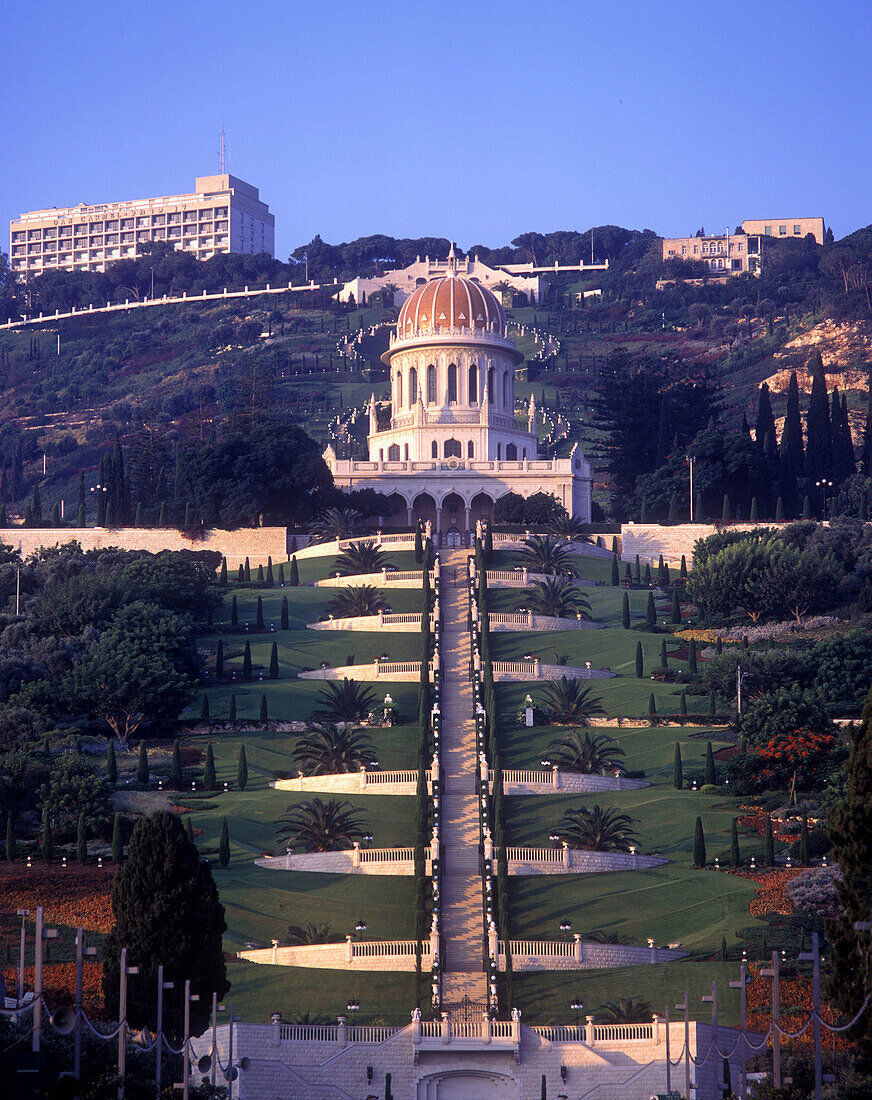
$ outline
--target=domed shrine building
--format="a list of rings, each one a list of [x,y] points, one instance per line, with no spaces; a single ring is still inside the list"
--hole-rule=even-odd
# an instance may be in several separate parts
[[[439,545],[463,545],[479,520],[490,518],[495,501],[510,491],[526,498],[542,491],[554,495],[571,515],[590,521],[591,477],[589,464],[576,444],[566,459],[539,459],[534,398],[519,423],[515,413],[515,368],[523,359],[508,334],[504,309],[487,287],[457,273],[454,257],[450,254],[447,273],[420,286],[403,304],[388,351],[382,356],[391,380],[390,426],[379,431],[374,397],[370,406],[369,461],[339,460],[330,446],[324,454],[338,487],[355,490],[371,488],[390,497],[391,513],[383,518],[385,526],[406,526],[430,520]]]

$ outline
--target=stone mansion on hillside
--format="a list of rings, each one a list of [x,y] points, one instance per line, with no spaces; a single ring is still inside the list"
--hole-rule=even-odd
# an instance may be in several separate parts
[[[456,260],[450,255],[446,274],[423,284],[404,302],[388,351],[381,357],[390,370],[391,393],[390,423],[380,431],[373,398],[370,408],[369,461],[339,460],[330,446],[324,454],[337,486],[348,489],[372,488],[391,497],[391,514],[385,517],[386,525],[403,526],[429,519],[440,545],[464,544],[478,520],[490,518],[495,500],[511,491],[526,498],[540,492],[553,494],[571,514],[589,523],[591,512],[591,476],[589,464],[576,444],[567,458],[545,460],[538,458],[535,401],[531,398],[525,425],[519,425],[515,416],[515,368],[522,359],[507,331],[506,314],[494,294],[474,280],[458,274]]]

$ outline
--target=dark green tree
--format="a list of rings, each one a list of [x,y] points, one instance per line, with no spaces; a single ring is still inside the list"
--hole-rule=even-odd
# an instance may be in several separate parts
[[[686,692],[682,689],[680,696],[680,714],[681,724],[684,725],[688,715],[687,706],[687,701]]]
[[[219,639],[217,644],[215,669],[216,679],[220,682],[224,676],[224,652],[223,641]]]
[[[808,823],[806,814],[802,814],[799,855],[801,864],[805,867],[810,866],[809,840]]]
[[[139,745],[137,769],[137,782],[142,788],[147,788],[149,783],[149,765],[147,749],[145,741],[141,740]]]
[[[414,553],[416,563],[421,564],[423,561],[423,541],[420,523],[416,525],[414,541]]]
[[[693,863],[696,868],[701,869],[705,867],[706,863],[706,846],[703,825],[700,817],[696,817],[693,850]]]
[[[671,623],[674,625],[680,625],[682,620],[678,589],[674,588],[672,592],[671,617]]]
[[[765,382],[760,385],[755,433],[755,437],[757,446],[768,461],[774,463],[777,457],[776,448],[776,433],[775,420],[770,399],[769,386]]]
[[[635,671],[636,677],[640,679],[644,677],[644,664],[642,644],[641,642],[637,642],[635,658]]]
[[[228,578],[226,557],[222,557],[222,561],[219,574],[219,583],[226,586]]]
[[[84,814],[79,814],[77,824],[76,859],[80,864],[84,864],[87,859],[87,837]]]
[[[656,725],[658,720],[656,701],[654,694],[650,693],[649,698],[648,711],[649,721],[651,725]]]
[[[698,666],[696,642],[696,638],[691,638],[689,645],[688,658],[688,669],[691,674],[695,676],[698,672]]]
[[[664,668],[668,668],[668,656],[665,637],[661,639],[660,656],[660,667]]]
[[[245,559],[243,570],[244,583],[250,585],[252,580],[251,573],[250,561],[248,555]]]
[[[207,746],[203,780],[204,788],[208,791],[214,790],[216,786],[216,776],[213,747],[210,742]]]
[[[674,787],[678,790],[682,790],[684,785],[683,768],[682,756],[681,752],[680,743],[676,741],[675,745],[673,775],[673,779]]]
[[[170,775],[169,779],[171,787],[177,789],[181,787],[183,778],[181,762],[180,742],[175,738],[172,751]]]
[[[241,744],[238,751],[237,768],[237,786],[240,790],[244,791],[248,781],[248,769],[245,745]]]
[[[815,348],[812,352],[806,369],[813,379],[806,421],[806,436],[807,442],[805,468],[805,473],[810,483],[832,474],[833,445],[829,405],[824,367],[819,350]]]
[[[629,596],[628,592],[624,592],[622,603],[622,625],[625,630],[630,629],[631,622]]]
[[[231,626],[235,628],[238,626],[238,616],[237,597],[235,593],[232,597],[231,606]]]
[[[124,856],[124,849],[122,836],[121,819],[120,814],[116,813],[113,820],[113,826],[111,846],[113,862],[118,866],[123,862]]]
[[[261,694],[259,718],[262,723],[268,720],[268,713],[267,698],[265,694]]]
[[[262,596],[258,595],[256,609],[256,627],[259,631],[264,629],[263,603]]]
[[[156,1027],[157,967],[163,964],[165,980],[174,981],[176,990],[183,989],[187,979],[200,999],[191,1005],[191,1032],[198,1035],[208,1025],[213,991],[221,1001],[229,990],[221,938],[227,925],[210,868],[200,861],[198,853],[177,816],[165,810],[137,822],[130,841],[127,861],[117,870],[111,894],[115,925],[103,947],[103,987],[107,1013],[118,1018],[118,970],[121,947],[128,948],[128,963],[141,969],[128,1001],[128,1019],[132,1028]],[[181,1035],[182,1003],[178,996],[164,999],[164,1021],[169,1033],[177,1042]]]
[[[711,741],[707,741],[704,771],[704,783],[707,785],[715,785],[717,782],[717,776]]]
[[[230,860],[230,843],[228,821],[226,815],[222,819],[221,830],[218,849],[218,857],[219,863],[222,868],[226,868],[229,864]]]
[[[114,787],[117,783],[118,776],[114,740],[110,739],[108,745],[106,767],[106,778],[110,785]]]
[[[268,560],[266,574],[266,583],[269,587],[273,587],[275,582],[274,579],[273,565],[271,556],[268,556]]]
[[[292,556],[289,569],[289,578],[288,582],[290,587],[295,587],[299,586],[299,574],[296,556]]]
[[[246,639],[244,651],[242,669],[242,679],[246,681],[250,680],[252,676],[252,662],[250,642]]]
[[[616,587],[620,586],[620,575],[617,554],[612,554],[611,577],[611,586]]]
[[[235,693],[231,693],[229,707],[229,716],[228,714],[229,721],[234,722],[237,720],[237,706]]]
[[[774,836],[772,820],[771,815],[767,815],[764,845],[764,862],[766,866],[771,867],[775,865]]]
[[[733,818],[731,824],[730,866],[734,869],[741,867],[742,863],[738,833],[738,820]]]
[[[287,596],[283,596],[281,605],[280,624],[282,630],[286,630],[289,629],[289,609]]]
[[[51,863],[53,858],[54,846],[53,826],[49,811],[46,808],[43,813],[41,843],[41,853],[43,860],[47,863]]]
[[[6,817],[6,833],[5,854],[7,862],[14,862],[17,854],[12,812],[8,811]]]
[[[656,626],[657,622],[657,618],[655,602],[653,592],[649,590],[647,599],[645,621],[649,630],[653,630]]]
[[[275,680],[279,678],[279,665],[277,644],[274,640],[271,647],[269,670],[269,678]]]

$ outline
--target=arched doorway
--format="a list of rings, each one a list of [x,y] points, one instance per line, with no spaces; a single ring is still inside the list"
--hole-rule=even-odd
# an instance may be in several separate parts
[[[476,523],[480,520],[490,521],[493,513],[493,501],[486,493],[482,492],[472,498],[470,506],[470,521],[471,529],[475,530]]]
[[[404,527],[408,525],[408,512],[406,503],[403,497],[398,493],[393,493],[388,496],[388,512],[383,518],[384,525],[387,527]]]
[[[436,506],[434,498],[428,493],[421,493],[413,500],[413,522],[420,522],[425,523],[430,521],[434,535],[437,529],[436,516]]]
[[[510,1075],[494,1070],[459,1069],[431,1073],[420,1080],[417,1087],[417,1100],[517,1100],[520,1094],[519,1085]]]
[[[452,547],[459,547],[465,544],[465,536],[467,529],[467,515],[464,500],[456,493],[450,493],[442,500],[441,515],[442,545]]]

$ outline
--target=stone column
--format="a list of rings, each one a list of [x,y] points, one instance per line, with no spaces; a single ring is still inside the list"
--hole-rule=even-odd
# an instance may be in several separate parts
[[[514,1007],[511,1014],[512,1028],[512,1039],[514,1043],[519,1044],[521,1036],[520,1027],[521,1011]]]
[[[420,1010],[416,1008],[411,1012],[412,1028],[412,1042],[415,1044],[420,1043],[421,1037],[421,1014]]]
[[[653,1016],[653,1040],[655,1045],[660,1045],[660,1028],[661,1020],[659,1015],[655,1013]]]
[[[360,867],[360,843],[356,840],[353,845],[352,856],[352,867]]]
[[[414,512],[412,506],[406,505],[407,517],[407,526],[414,526]]]
[[[560,789],[560,776],[559,769],[557,765],[552,765],[552,784],[556,791]]]
[[[583,946],[581,934],[575,932],[574,937],[574,955],[575,961],[579,964],[583,962]]]
[[[498,936],[494,922],[491,920],[488,930],[488,944],[489,956],[495,959],[497,963],[497,969],[499,967]]]
[[[563,841],[562,843],[563,855],[563,866],[568,869],[571,867],[571,853],[567,842]]]
[[[345,962],[350,963],[353,961],[353,936],[350,934],[346,934]]]
[[[450,1025],[448,1013],[444,1012],[441,1015],[441,1038],[443,1044],[448,1044],[450,1041]]]
[[[337,1030],[337,1042],[339,1046],[345,1046],[347,1041],[346,1036],[346,1016],[338,1016],[337,1021],[338,1025]]]
[[[276,939],[272,939],[272,964],[277,966],[277,954],[279,941]]]
[[[491,1043],[492,1033],[492,1022],[489,1014],[486,1012],[482,1014],[482,1033],[483,1041],[487,1044]]]
[[[490,836],[486,836],[483,841],[484,855],[484,859],[492,861],[493,859],[493,842]]]
[[[588,1014],[585,1018],[586,1022],[585,1033],[585,1041],[589,1047],[593,1048],[595,1044],[594,1023],[594,1017]]]

